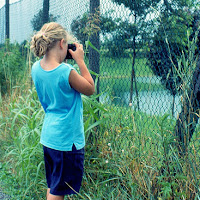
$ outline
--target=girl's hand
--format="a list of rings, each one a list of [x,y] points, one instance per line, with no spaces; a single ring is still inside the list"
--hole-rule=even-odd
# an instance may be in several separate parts
[[[76,50],[74,51],[70,49],[69,50],[70,55],[71,54],[73,59],[75,60],[78,65],[79,65],[79,63],[84,61],[84,54],[83,45],[82,44],[74,43],[76,47]]]

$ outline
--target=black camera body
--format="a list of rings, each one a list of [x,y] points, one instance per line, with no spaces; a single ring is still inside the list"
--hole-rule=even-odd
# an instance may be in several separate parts
[[[66,57],[64,58],[67,59],[73,59],[69,51],[68,50],[70,49],[74,51],[76,50],[76,48],[75,44],[68,44],[68,48]]]

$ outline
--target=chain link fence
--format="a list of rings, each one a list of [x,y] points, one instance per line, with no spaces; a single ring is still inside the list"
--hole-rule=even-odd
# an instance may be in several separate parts
[[[190,8],[176,2],[176,5],[165,5],[165,2],[153,1],[148,2],[135,7],[131,0],[129,4],[123,3],[120,4],[114,3],[118,1],[104,0],[100,1],[100,13],[96,7],[96,14],[90,15],[90,5],[91,1],[87,0],[66,1],[64,0],[49,0],[49,20],[56,21],[64,26],[68,31],[72,31],[83,44],[88,39],[90,40],[91,31],[99,33],[100,43],[99,65],[98,67],[99,79],[98,90],[101,94],[100,101],[107,105],[113,105],[131,108],[151,116],[152,115],[161,116],[168,113],[170,117],[176,118],[181,111],[181,89],[184,84],[183,79],[187,74],[190,79],[193,73],[187,71],[189,68],[189,63],[185,63],[185,68],[181,68],[181,62],[185,59],[192,63],[198,56],[198,44],[190,44],[199,26],[199,5],[193,1],[193,5]],[[10,4],[10,34],[9,38],[12,43],[16,42],[21,44],[26,40],[30,40],[33,31],[37,29],[37,25],[41,23],[41,14],[43,6],[43,1],[39,0],[19,0],[14,3]],[[0,8],[0,43],[4,43],[6,34],[5,25],[5,5]],[[196,58],[190,58],[191,54],[196,55]],[[174,6],[174,11],[171,7]]]
[[[13,65],[9,73],[17,73],[16,71],[22,70],[19,49],[15,48],[12,53],[1,50],[7,45],[6,38],[10,39],[11,44],[18,43],[20,47],[29,41],[34,31],[38,31],[45,21],[55,21],[63,25],[69,31],[73,33],[84,46],[86,55],[85,60],[90,69],[97,74],[97,89],[99,100],[107,109],[109,114],[96,111],[88,114],[87,110],[92,110],[90,102],[86,110],[85,119],[90,119],[90,114],[94,123],[89,130],[85,132],[88,151],[86,163],[86,175],[83,182],[84,194],[94,195],[94,199],[199,199],[200,195],[199,189],[200,159],[199,127],[198,123],[200,106],[200,36],[199,32],[200,22],[200,9],[199,0],[177,0],[171,1],[163,0],[123,0],[17,0],[9,5],[9,25],[7,22],[6,5],[2,5],[0,0],[0,93],[7,80],[4,74],[8,62]],[[24,113],[16,117],[22,110],[16,105],[19,110],[13,109],[15,103],[8,108],[14,110],[10,118],[4,118],[12,124],[4,125],[12,144],[19,128],[20,135],[27,137],[28,144],[33,132],[38,135],[37,122],[41,123],[40,116],[35,114],[35,119],[29,111],[31,95],[21,103],[27,101],[27,126],[20,128],[24,121]],[[39,189],[35,185],[39,176],[33,173],[33,181],[31,176],[30,187],[25,188],[25,196],[29,189],[31,194]],[[16,143],[20,150],[13,153],[15,157],[19,152],[24,152],[21,148],[21,139],[16,139]],[[24,182],[28,182],[27,176],[20,173],[20,178],[25,177]],[[182,155],[186,155],[185,147],[188,147],[187,157],[183,159]],[[104,122],[99,128],[93,127],[100,122]],[[30,154],[29,150],[26,157],[29,164]],[[97,113],[101,114],[99,122],[97,117]],[[34,156],[34,161],[38,162],[38,157]],[[178,144],[173,136],[177,136]],[[11,130],[13,136],[9,136]],[[177,144],[178,148],[172,148]],[[95,198],[98,194],[101,198]],[[91,122],[87,121],[86,126]],[[1,58],[5,58],[3,63]],[[12,151],[8,157],[12,156]],[[20,164],[16,167],[21,168]]]

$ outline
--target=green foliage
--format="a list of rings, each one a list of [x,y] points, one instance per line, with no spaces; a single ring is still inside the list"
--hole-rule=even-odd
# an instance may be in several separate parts
[[[159,2],[160,4],[160,0],[111,0],[114,2],[118,3],[119,5],[123,4],[124,6],[128,8],[133,12],[134,12],[136,16],[142,16],[146,14],[148,9],[152,6],[152,7],[156,7]]]
[[[26,64],[25,57],[26,47],[23,47],[18,44],[10,44],[7,40],[5,44],[1,46],[0,51],[0,91],[1,95],[4,95],[11,90],[13,86],[15,86],[18,81],[19,80],[23,77],[26,70],[25,68]],[[25,49],[25,51],[22,51],[22,49]]]
[[[108,35],[105,34],[104,39],[103,45],[102,45],[104,49],[108,49],[108,51],[106,54],[107,56],[114,57],[130,57],[130,56],[132,52],[130,51],[125,51],[129,49],[130,49],[134,46],[133,42],[134,40],[134,36],[137,35],[137,27],[136,25],[131,23],[128,21],[123,21],[120,19],[118,19],[114,21],[115,25],[115,30],[111,31],[113,32],[108,32]]]
[[[34,31],[39,31],[43,25],[43,11],[41,8],[38,13],[34,15],[33,19],[31,20],[31,24]],[[52,22],[58,21],[56,20],[60,17],[58,16],[53,16],[53,14],[49,14],[49,20],[47,21]]]
[[[13,193],[13,199],[17,199],[16,196],[20,196],[17,198],[24,199],[31,198],[40,199],[41,194],[45,187],[44,170],[44,165],[42,153],[42,149],[39,143],[40,132],[44,114],[37,96],[36,92],[29,90],[26,97],[20,96],[17,101],[15,96],[11,102],[6,106],[9,111],[7,117],[3,118],[4,124],[1,130],[5,131],[4,127],[9,124],[9,129],[3,134],[7,134],[7,142],[4,157],[7,161],[5,168],[7,169],[7,172],[11,180],[15,180],[17,184],[18,190]]]
[[[158,121],[157,122],[160,130],[158,135],[162,146],[162,150],[163,158],[160,162],[159,174],[157,178],[158,180],[158,186],[160,187],[160,191],[158,192],[158,196],[163,199],[167,199],[180,198],[186,194],[182,193],[179,193],[178,190],[179,188],[178,181],[184,181],[188,178],[186,176],[182,175],[182,169],[180,165],[179,161],[177,158],[177,153],[175,148],[175,138],[173,134],[173,128],[171,131],[166,125],[166,121],[169,115],[165,115]]]
[[[116,19],[112,19],[112,17],[108,15],[100,16],[100,20],[99,24],[101,33],[103,34],[103,38],[102,47],[103,49],[107,49],[109,51],[104,51],[104,54],[108,56],[119,57],[119,56],[123,57],[127,57],[130,53],[130,51],[125,51],[128,49],[132,48],[133,44],[132,43],[136,30],[136,26],[133,24],[127,21],[122,21],[122,20],[118,18]],[[72,31],[77,38],[77,39],[81,41],[82,44],[85,44],[88,39],[87,27],[91,17],[90,17],[89,13],[84,13],[82,17],[78,16],[75,20],[72,21],[71,26]]]
[[[88,40],[88,36],[85,32],[85,28],[88,20],[89,15],[88,13],[84,13],[82,17],[80,16],[79,16],[75,19],[72,21],[71,25],[71,29],[73,33],[76,37],[81,43],[82,44],[84,45],[87,40]]]
[[[195,53],[197,48],[196,45],[197,45],[198,35],[199,32],[197,31],[192,41],[191,42],[188,38],[188,52],[186,55],[183,51],[180,60],[179,58],[178,67],[174,66],[176,72],[180,77],[182,82],[181,91],[182,97],[182,101],[181,103],[182,109],[178,117],[175,130],[175,134],[177,137],[180,153],[186,154],[187,150],[188,150],[188,146],[193,136],[193,134],[198,123],[199,115],[200,103],[199,105],[200,100],[199,91],[199,76],[200,62],[199,58]],[[188,33],[188,37],[189,39],[189,35]]]
[[[170,14],[166,11],[162,13],[158,18],[158,22],[159,26],[155,31],[152,40],[149,44],[149,48],[147,54],[148,59],[148,63],[154,74],[161,77],[161,80],[164,86],[169,90],[172,95],[176,95],[180,91],[180,87],[183,82],[180,77],[176,70],[174,70],[174,66],[178,66],[178,61],[181,57],[183,50],[187,55],[188,49],[188,40],[192,39],[191,37],[193,37],[197,28],[195,24],[199,22],[199,18],[195,17],[194,12],[193,14],[189,12],[183,12],[181,8],[176,12],[182,14],[173,14],[175,15]],[[190,38],[188,38],[188,31],[190,34]]]
[[[135,59],[136,55],[141,52],[139,52],[141,48],[145,48],[145,46],[144,41],[148,39],[148,35],[147,32],[151,32],[152,29],[149,17],[146,13],[150,14],[151,10],[152,7],[157,8],[157,7],[160,2],[160,0],[141,0],[143,1],[137,0],[132,1],[134,0],[129,1],[125,0],[114,0],[112,1],[120,5],[123,4],[130,12],[129,16],[127,16],[125,20],[120,19],[120,23],[117,23],[117,28],[115,32],[113,32],[113,40],[108,41],[108,47],[109,45],[113,46],[113,53],[115,48],[116,50],[125,49],[129,49],[129,47],[132,51],[133,59]],[[116,57],[120,55],[120,56],[125,52],[121,51],[116,56]]]
[[[106,118],[100,118],[100,113],[103,113],[104,117],[107,111],[102,104],[97,101],[97,96],[93,96],[89,97],[84,95],[82,95],[82,97],[84,108],[84,118],[85,118],[84,122],[84,126],[86,142],[89,140],[93,129],[98,127],[100,125],[105,122]]]

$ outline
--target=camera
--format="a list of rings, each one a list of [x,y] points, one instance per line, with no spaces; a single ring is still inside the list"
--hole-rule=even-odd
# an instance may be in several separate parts
[[[69,51],[69,49],[73,50],[74,52],[76,49],[76,48],[75,44],[68,44],[68,48],[66,57],[64,58],[67,59],[73,59]]]

